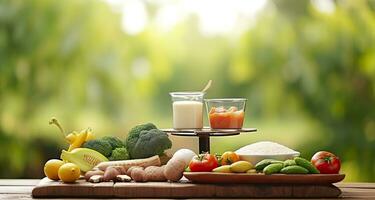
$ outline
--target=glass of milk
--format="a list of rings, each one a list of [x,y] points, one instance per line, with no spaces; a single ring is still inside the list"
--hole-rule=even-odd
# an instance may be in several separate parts
[[[173,108],[173,129],[203,129],[203,103],[204,93],[200,92],[173,92],[169,94],[172,96]]]

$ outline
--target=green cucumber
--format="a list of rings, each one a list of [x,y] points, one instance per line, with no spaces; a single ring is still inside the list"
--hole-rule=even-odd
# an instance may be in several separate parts
[[[318,174],[320,173],[318,169],[309,161],[303,158],[299,157],[295,157],[294,160],[296,163],[298,165],[308,170],[310,174],[311,173],[314,174]]]
[[[289,160],[285,160],[284,163],[284,167],[290,166],[297,165],[295,161],[292,159],[287,159]]]
[[[283,167],[284,166],[282,162],[280,163],[273,163],[266,166],[263,170],[263,172],[267,175],[268,175],[280,172],[280,171]]]
[[[259,162],[255,165],[255,169],[258,171],[262,171],[265,167],[271,164],[277,163],[281,163],[283,162],[278,160],[272,159],[265,159]]]
[[[280,173],[287,174],[307,174],[309,171],[306,169],[302,167],[297,165],[292,165],[294,166],[288,166],[281,169]]]

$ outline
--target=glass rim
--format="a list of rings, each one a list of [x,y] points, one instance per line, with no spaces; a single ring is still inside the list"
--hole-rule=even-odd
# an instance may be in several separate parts
[[[206,93],[204,92],[193,92],[188,91],[184,92],[172,92],[168,93],[171,95],[203,95]]]
[[[205,102],[219,102],[217,103],[222,102],[245,102],[248,100],[245,98],[217,98],[215,99],[204,99]]]

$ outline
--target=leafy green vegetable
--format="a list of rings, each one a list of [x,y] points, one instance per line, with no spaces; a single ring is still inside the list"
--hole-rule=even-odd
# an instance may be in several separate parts
[[[155,155],[159,155],[163,154],[164,150],[171,148],[172,144],[167,134],[162,131],[157,129],[155,125],[151,123],[146,123],[148,124],[139,125],[135,127],[130,131],[128,136],[126,140],[126,147],[132,159],[145,158]]]
[[[100,139],[92,140],[89,141],[83,144],[83,147],[92,149],[97,151],[105,156],[110,160],[122,160],[129,159],[129,155],[126,149],[125,150],[125,145],[119,138],[111,136],[105,136]]]
[[[109,157],[111,155],[112,151],[112,147],[110,143],[106,141],[100,139],[96,139],[94,140],[90,140],[84,143],[82,147],[92,149],[100,153],[106,157]]]
[[[131,158],[133,158],[131,150],[133,149],[139,137],[139,135],[141,131],[146,130],[157,129],[157,127],[153,124],[151,123],[148,123],[144,124],[138,125],[132,128],[129,132],[127,137],[125,141],[125,145],[129,153]]]
[[[103,140],[109,142],[112,148],[112,150],[116,149],[117,148],[125,147],[125,144],[117,137],[109,136],[105,136],[100,139]]]
[[[115,148],[112,152],[110,158],[109,156],[109,160],[113,161],[118,160],[126,160],[130,158],[130,157],[126,148],[124,147],[120,147],[122,148]]]

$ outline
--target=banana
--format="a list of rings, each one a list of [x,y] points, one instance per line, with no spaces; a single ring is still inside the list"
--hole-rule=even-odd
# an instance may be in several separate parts
[[[224,165],[219,167],[218,167],[212,170],[214,172],[227,173],[231,173],[232,171],[230,169],[230,165]]]
[[[253,166],[250,162],[244,161],[238,161],[230,165],[230,171],[238,173],[243,173],[253,168]]]
[[[256,174],[257,173],[256,169],[248,169],[250,170],[246,171],[246,173],[252,174]]]

